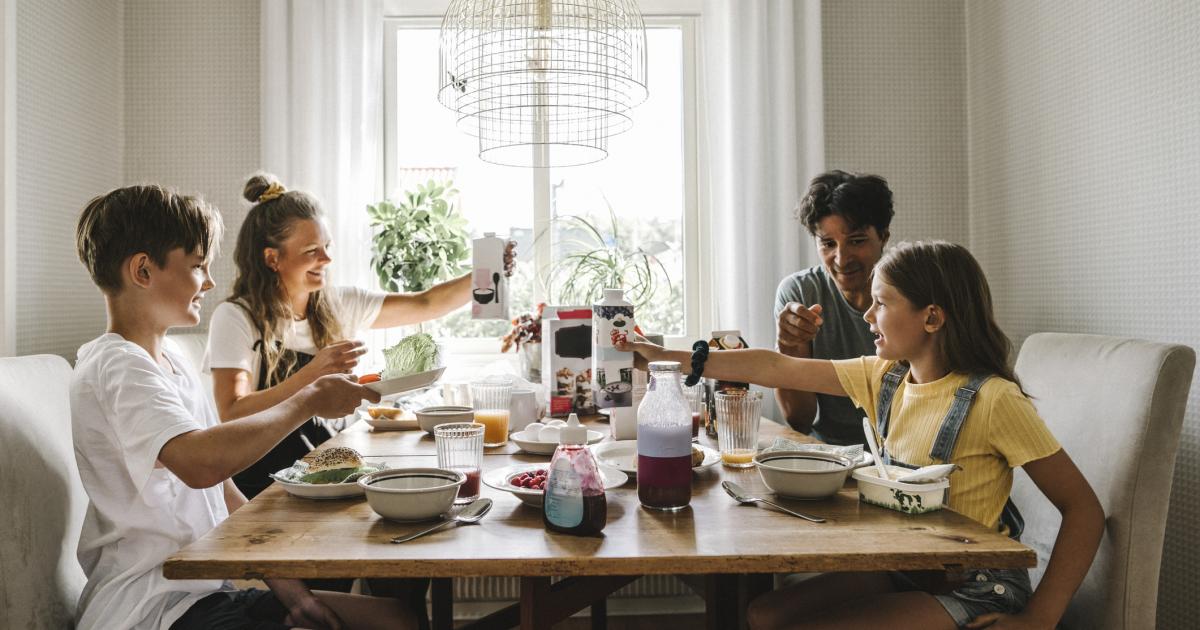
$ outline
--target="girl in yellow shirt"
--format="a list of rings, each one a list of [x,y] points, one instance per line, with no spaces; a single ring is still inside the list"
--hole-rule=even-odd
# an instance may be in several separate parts
[[[884,255],[876,267],[872,283],[872,305],[864,316],[876,338],[877,356],[840,361],[795,358],[767,350],[752,349],[720,352],[708,357],[667,350],[639,339],[623,346],[647,360],[675,360],[685,366],[697,362],[706,377],[848,397],[868,414],[883,439],[885,457],[898,465],[918,466],[946,460],[962,467],[951,477],[950,507],[979,522],[1017,537],[1022,526],[1018,513],[1008,500],[1013,468],[1020,466],[1063,515],[1059,536],[1038,590],[1032,592],[1026,570],[971,570],[962,581],[931,583],[912,573],[830,573],[766,595],[752,603],[749,613],[752,628],[910,628],[921,630],[962,627],[1003,629],[1054,628],[1092,563],[1104,526],[1104,513],[1090,485],[1042,422],[1009,367],[1009,342],[995,323],[987,281],[975,258],[963,247],[944,242],[901,244]]]

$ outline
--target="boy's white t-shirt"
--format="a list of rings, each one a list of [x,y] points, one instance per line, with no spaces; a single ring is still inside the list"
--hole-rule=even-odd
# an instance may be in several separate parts
[[[161,568],[167,557],[203,535],[228,516],[222,485],[194,490],[156,461],[162,448],[172,437],[219,424],[214,405],[185,359],[164,349],[163,354],[174,369],[164,369],[141,347],[114,333],[108,333],[80,347],[70,389],[73,439],[81,480],[90,499],[76,555],[88,579],[77,612],[78,630],[119,628],[166,629],[200,598],[232,586],[220,580],[166,580]]]
[[[236,368],[249,372],[251,383],[257,385],[259,376],[260,354],[253,346],[261,336],[244,308],[229,302],[223,302],[215,308],[209,326],[209,346],[204,368],[206,372],[212,368]],[[342,327],[343,338],[354,339],[363,331],[370,328],[380,313],[386,293],[353,287],[330,287],[325,289],[332,305],[334,316]],[[294,321],[284,330],[283,348],[308,354],[316,354],[318,350],[313,341],[309,321]]]

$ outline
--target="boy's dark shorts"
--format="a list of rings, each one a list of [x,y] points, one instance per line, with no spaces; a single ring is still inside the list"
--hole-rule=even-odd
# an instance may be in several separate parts
[[[193,605],[177,620],[170,626],[171,630],[285,630],[293,627],[284,623],[288,612],[271,591],[251,588],[243,590],[214,593],[200,600]]]

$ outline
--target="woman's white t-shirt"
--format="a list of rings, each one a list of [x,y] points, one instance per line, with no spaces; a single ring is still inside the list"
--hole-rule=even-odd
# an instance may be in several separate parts
[[[77,613],[77,629],[87,630],[167,628],[195,602],[212,593],[233,588],[220,580],[166,580],[161,567],[168,556],[205,534],[228,516],[222,485],[194,490],[157,461],[162,447],[177,435],[218,425],[218,418],[211,398],[186,360],[164,348],[163,354],[173,369],[164,369],[141,347],[114,333],[108,333],[80,347],[70,389],[73,439],[80,476],[89,499],[76,555],[87,577]]]
[[[233,368],[245,370],[250,374],[250,383],[258,384],[261,356],[254,346],[261,336],[244,308],[229,302],[223,302],[214,310],[209,327],[209,349],[205,364],[205,372],[215,368]],[[334,316],[342,327],[344,339],[352,339],[371,327],[380,312],[386,293],[353,287],[331,287],[324,289],[332,305]],[[282,348],[314,355],[318,350],[313,341],[309,321],[292,321],[284,331]]]

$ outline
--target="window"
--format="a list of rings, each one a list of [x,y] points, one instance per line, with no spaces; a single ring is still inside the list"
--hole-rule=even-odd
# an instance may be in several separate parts
[[[490,231],[517,241],[518,265],[510,286],[513,317],[539,303],[589,303],[600,297],[564,300],[571,290],[572,271],[588,250],[608,246],[649,254],[642,271],[653,277],[654,289],[637,319],[644,330],[678,338],[699,336],[702,323],[695,288],[700,283],[697,246],[699,238],[695,169],[694,20],[686,17],[647,18],[648,100],[632,110],[633,129],[609,139],[609,157],[595,164],[565,168],[519,168],[494,165],[479,160],[477,139],[456,128],[454,114],[436,101],[440,18],[388,18],[385,34],[385,188],[391,199],[426,180],[452,180],[459,191],[457,206],[469,223],[473,238]],[[479,352],[498,347],[494,339],[508,331],[507,322],[473,321],[465,307],[425,328],[436,335],[456,339],[487,338],[475,346]]]

